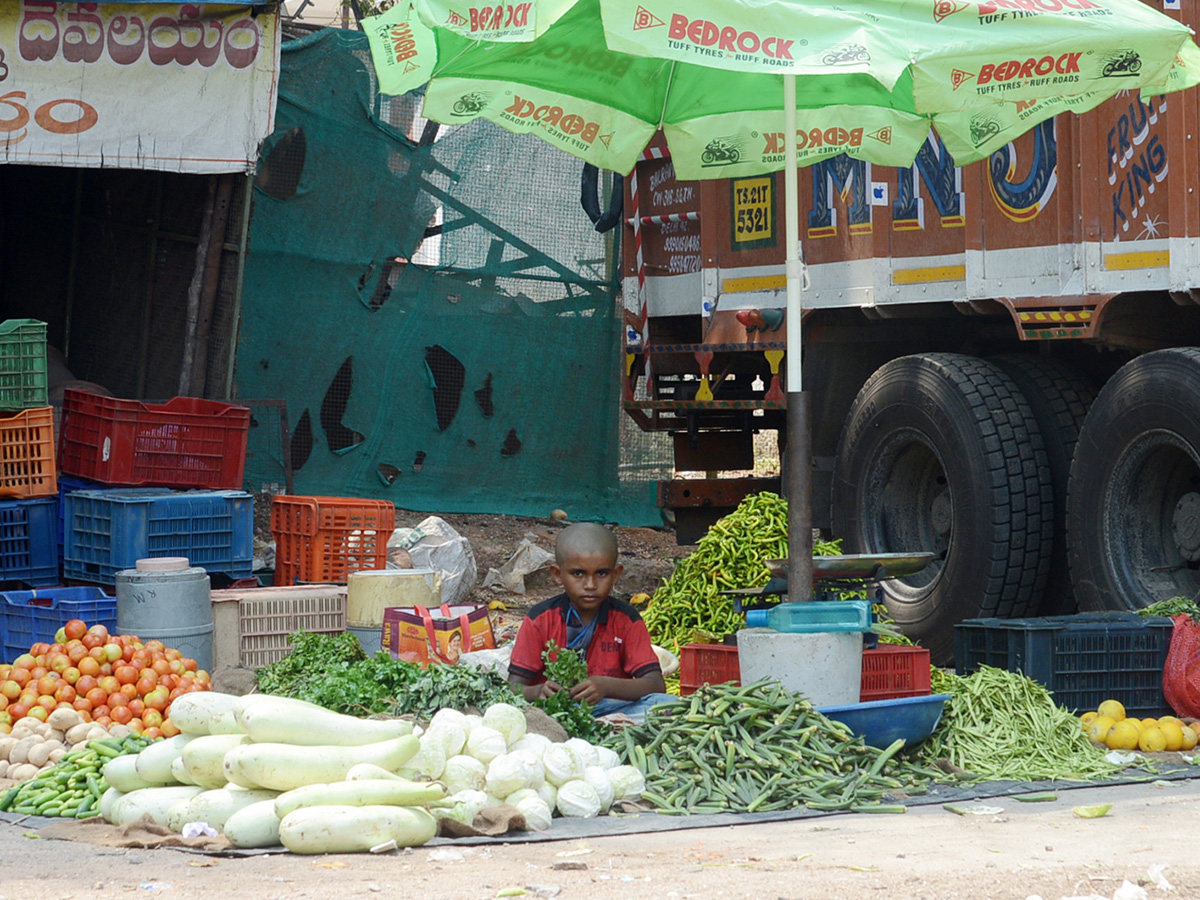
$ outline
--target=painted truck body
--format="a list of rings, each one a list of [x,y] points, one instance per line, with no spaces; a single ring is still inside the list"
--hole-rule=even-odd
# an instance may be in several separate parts
[[[953,624],[965,618],[1133,608],[1200,591],[1200,98],[1194,91],[1143,100],[1137,94],[1121,95],[1082,117],[1067,115],[1041,125],[984,162],[958,168],[932,137],[911,169],[873,167],[842,155],[800,172],[801,236],[809,283],[804,295],[804,388],[812,395],[814,524],[843,541],[844,553],[934,551],[938,559],[918,576],[884,583],[896,621],[944,662],[953,654]],[[673,433],[677,470],[708,475],[661,483],[660,504],[672,508],[689,541],[745,494],[771,483],[729,475],[752,467],[751,434],[784,427],[781,351],[785,351],[782,176],[680,183],[664,151],[650,151],[626,183],[625,278],[628,387],[624,407],[642,428]],[[807,135],[808,140],[853,140],[853,135]],[[1184,20],[1197,11],[1198,0],[1182,0]],[[642,342],[641,299],[648,313]]]

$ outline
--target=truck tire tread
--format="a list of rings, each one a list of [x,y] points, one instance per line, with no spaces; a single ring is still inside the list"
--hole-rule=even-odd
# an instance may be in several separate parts
[[[925,478],[940,465],[948,496],[959,491],[960,501],[952,500],[950,536],[931,572],[908,579],[881,582],[893,615],[904,630],[931,650],[936,662],[943,663],[953,655],[953,623],[969,617],[1016,617],[1036,608],[1048,575],[1053,533],[1053,496],[1046,456],[1037,422],[1021,391],[999,367],[982,359],[955,353],[931,353],[892,359],[869,378],[852,405],[839,444],[833,491],[834,537],[841,537],[846,553],[905,552],[939,548],[889,545],[915,533],[906,522],[882,523],[902,518],[903,504],[885,516],[885,484],[902,494],[905,487],[895,473],[914,452],[938,459],[923,468]],[[972,521],[963,518],[969,508],[982,511]],[[917,514],[926,497],[914,501],[911,514]]]

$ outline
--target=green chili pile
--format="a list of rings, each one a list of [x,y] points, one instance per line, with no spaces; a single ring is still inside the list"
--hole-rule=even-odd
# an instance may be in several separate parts
[[[643,616],[653,642],[677,653],[680,647],[697,639],[717,640],[744,627],[744,616],[734,612],[732,598],[721,594],[723,590],[763,586],[771,578],[764,561],[787,558],[787,501],[770,491],[748,496],[734,511],[714,524],[700,541],[695,551],[679,563],[673,573],[654,594]],[[840,553],[840,541],[816,542],[814,550],[815,555],[835,555]]]
[[[851,810],[865,812],[904,812],[904,805],[882,801],[926,792],[928,782],[940,774],[897,757],[904,741],[897,741],[883,751],[867,745],[863,739],[815,710],[809,701],[774,682],[765,681],[746,686],[710,685],[679,701],[651,708],[643,725],[624,729],[607,742],[642,772],[647,784],[642,797],[667,814],[770,811],[803,807],[822,810]]]
[[[1121,768],[1105,760],[1105,751],[1092,743],[1082,730],[1078,717],[1056,705],[1046,688],[1022,674],[982,665],[979,670],[968,676],[958,676],[934,669],[933,693],[949,694],[938,729],[919,747],[921,759],[930,765],[942,759],[968,773],[967,778],[978,780],[1071,780],[1086,781],[1106,777]]]

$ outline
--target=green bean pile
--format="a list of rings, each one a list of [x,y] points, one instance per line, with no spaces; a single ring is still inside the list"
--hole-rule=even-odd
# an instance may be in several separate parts
[[[930,780],[940,774],[899,759],[900,739],[883,751],[869,746],[844,726],[818,713],[808,700],[769,680],[746,686],[709,685],[676,702],[652,707],[643,725],[624,729],[608,742],[643,773],[647,785],[642,797],[666,814],[748,813],[805,807],[821,810],[848,810],[866,812],[904,812],[904,805],[880,803],[889,793],[901,791],[907,795],[924,793]]]
[[[717,640],[744,627],[744,616],[734,612],[732,597],[720,595],[722,590],[756,587],[765,584],[770,576],[764,560],[786,558],[788,554],[787,501],[772,492],[748,496],[734,511],[714,524],[700,541],[695,551],[679,563],[673,573],[654,594],[643,616],[653,642],[677,653],[680,647],[706,635]],[[840,553],[840,541],[815,543],[815,555],[835,555]]]
[[[113,738],[88,741],[86,745],[67,753],[57,764],[42,771],[33,778],[12,788],[0,797],[0,811],[11,811],[15,813],[51,817],[86,818],[98,815],[99,800],[109,787],[102,774],[103,766],[111,759],[127,753],[137,753],[151,742],[139,735],[130,735],[123,739]]]
[[[1105,761],[1105,751],[1092,744],[1083,731],[1078,718],[1054,703],[1050,694],[1043,686],[1022,674],[982,665],[979,670],[968,676],[956,676],[935,669],[932,692],[950,694],[940,724],[931,737],[920,746],[920,757],[928,764],[944,759],[977,780],[1033,781],[1046,779],[1087,781],[1105,777],[1121,768]]]

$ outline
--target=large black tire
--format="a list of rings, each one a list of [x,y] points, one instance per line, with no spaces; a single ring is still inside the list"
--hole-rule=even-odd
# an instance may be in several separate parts
[[[1019,389],[1001,369],[983,360],[958,354],[940,353],[897,358],[881,367],[864,385],[849,411],[838,448],[833,487],[834,535],[842,538],[844,553],[935,552],[938,557],[918,575],[881,582],[890,613],[905,632],[930,650],[934,663],[947,664],[954,656],[953,624],[970,617],[1018,617],[1037,607],[1047,578],[1052,541],[1053,496],[1047,462],[1035,418]]]
[[[1067,534],[1070,569],[1080,607],[1086,610],[1131,610],[1180,595],[1197,597],[1200,587],[1200,348],[1176,348],[1146,353],[1122,367],[1100,391],[1083,426],[1072,465],[1068,497]]]
[[[1097,392],[1095,384],[1073,366],[1047,357],[1029,355],[1007,354],[990,359],[1014,381],[1025,397],[1038,424],[1045,448],[1054,494],[1054,539],[1048,578],[1037,613],[1044,616],[1069,614],[1078,610],[1067,562],[1066,527],[1067,496],[1070,467],[1081,428]]]

